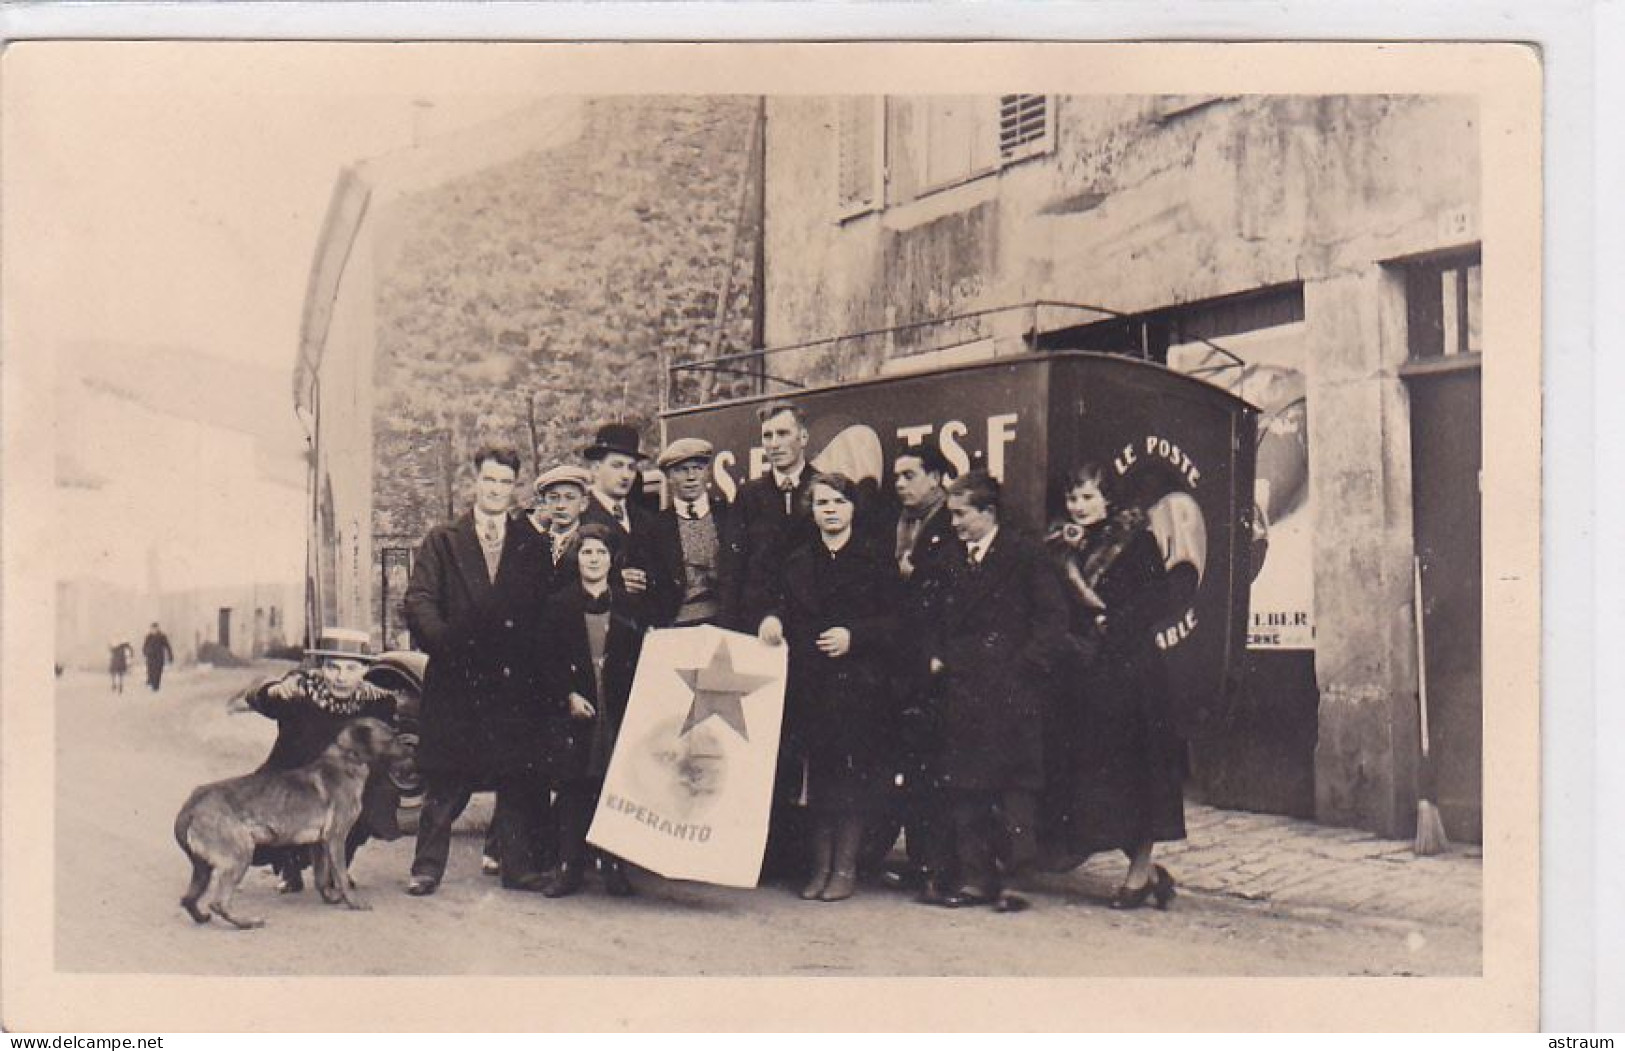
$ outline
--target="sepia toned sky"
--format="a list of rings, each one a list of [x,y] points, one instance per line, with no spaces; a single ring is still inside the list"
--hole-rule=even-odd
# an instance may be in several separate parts
[[[43,294],[29,299],[22,338],[31,346],[79,340],[180,345],[206,353],[262,364],[291,364],[310,261],[335,177],[341,166],[498,116],[541,93],[535,71],[512,62],[448,68],[368,57],[369,48],[325,48],[293,65],[267,45],[25,44],[11,46],[5,57],[9,99],[5,146],[8,213],[51,217],[48,226],[23,228],[50,241],[29,284]]]
[[[366,47],[303,48],[294,63],[286,51],[255,44],[121,44],[12,44],[3,59],[6,94],[3,149],[7,359],[50,370],[56,399],[54,464],[73,484],[55,491],[61,527],[52,541],[60,573],[102,580],[137,592],[303,577],[303,478],[295,462],[304,445],[288,393],[310,267],[334,182],[342,167],[495,119],[533,102],[544,90],[534,66],[512,61],[455,64],[414,61]],[[245,539],[261,552],[251,561],[240,554]],[[224,419],[242,433],[218,431]]]

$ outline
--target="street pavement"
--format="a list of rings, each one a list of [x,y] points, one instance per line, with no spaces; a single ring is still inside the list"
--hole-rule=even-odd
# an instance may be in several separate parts
[[[420,900],[403,894],[412,840],[368,844],[356,859],[355,876],[372,912],[323,908],[312,895],[278,896],[268,872],[251,871],[238,899],[244,913],[267,918],[265,929],[241,933],[189,922],[176,903],[188,871],[170,831],[175,810],[192,785],[246,771],[265,757],[276,728],[254,713],[227,715],[225,700],[235,689],[286,666],[264,665],[244,670],[179,669],[156,696],[136,685],[124,696],[109,694],[104,676],[70,670],[57,689],[56,962],[62,971],[216,974],[485,974],[1059,976],[1471,975],[1481,973],[1480,860],[1470,849],[1435,858],[1415,858],[1408,845],[1284,818],[1188,807],[1189,840],[1159,847],[1159,858],[1179,880],[1180,894],[1169,910],[1120,913],[1104,908],[1126,862],[1104,856],[1069,874],[1039,877],[1024,887],[1034,908],[1015,914],[922,907],[905,896],[869,886],[841,905],[802,902],[786,885],[740,890],[635,875],[636,899],[609,900],[598,887],[563,902],[503,890],[479,871],[480,831],[490,804],[478,798],[456,835],[447,879],[437,896]]]
[[[1482,918],[1482,850],[1476,846],[1455,846],[1447,853],[1425,857],[1415,855],[1411,841],[1388,840],[1356,830],[1322,826],[1308,821],[1186,804],[1187,840],[1157,846],[1157,859],[1174,873],[1184,891],[1304,909],[1318,909],[1478,928]],[[1121,860],[1100,855],[1068,877],[1085,885],[1110,888],[1121,876]]]

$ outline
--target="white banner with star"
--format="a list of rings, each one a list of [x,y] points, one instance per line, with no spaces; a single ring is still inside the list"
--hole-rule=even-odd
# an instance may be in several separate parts
[[[664,877],[743,887],[757,885],[766,840],[784,704],[787,647],[768,647],[754,637],[710,626],[656,630],[646,635],[628,704],[588,838],[592,844]]]

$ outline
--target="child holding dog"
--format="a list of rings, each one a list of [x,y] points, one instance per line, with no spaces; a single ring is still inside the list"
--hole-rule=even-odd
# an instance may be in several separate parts
[[[301,668],[251,690],[245,698],[248,707],[278,722],[278,738],[260,769],[291,770],[318,758],[351,720],[370,716],[393,726],[396,702],[394,694],[362,679],[374,658],[366,632],[331,627],[320,634],[317,646],[306,652],[316,666]],[[374,771],[364,788],[362,813],[346,842],[346,862],[352,859],[359,846],[373,836],[390,841],[401,836],[395,820],[398,796],[385,771]],[[286,894],[304,889],[302,871],[308,862],[307,851],[299,847],[257,850],[254,864],[270,864],[279,877],[278,890]]]

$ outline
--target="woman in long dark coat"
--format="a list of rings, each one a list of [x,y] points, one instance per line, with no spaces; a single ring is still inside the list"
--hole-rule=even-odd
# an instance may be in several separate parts
[[[814,815],[813,870],[801,897],[836,902],[850,897],[855,890],[860,847],[867,819],[883,805],[892,767],[890,653],[895,637],[900,585],[892,553],[852,527],[860,492],[856,483],[840,473],[814,477],[807,495],[819,536],[795,549],[787,558],[777,609],[763,620],[759,634],[770,644],[781,638],[790,645],[786,704],[788,731],[800,745],[807,759],[807,802]]]
[[[580,573],[577,584],[559,589],[550,597],[541,628],[548,651],[545,674],[545,695],[554,712],[559,730],[548,763],[558,790],[558,868],[552,884],[543,892],[550,897],[568,896],[581,889],[590,857],[585,839],[629,699],[644,632],[643,600],[611,586],[621,545],[621,533],[599,522],[581,526],[575,556]],[[620,859],[605,851],[594,851],[607,894],[627,897],[634,892]]]
[[[1071,608],[1070,629],[1080,673],[1073,688],[1061,692],[1047,739],[1044,837],[1048,851],[1068,868],[1097,851],[1119,849],[1130,859],[1130,868],[1112,903],[1114,908],[1137,908],[1152,897],[1160,909],[1173,897],[1173,879],[1152,860],[1153,843],[1185,838],[1182,790],[1184,746],[1172,722],[1167,672],[1154,629],[1169,607],[1163,554],[1142,510],[1110,507],[1107,473],[1097,465],[1085,465],[1068,476],[1065,496],[1068,519],[1048,532],[1047,545],[1063,566]]]

